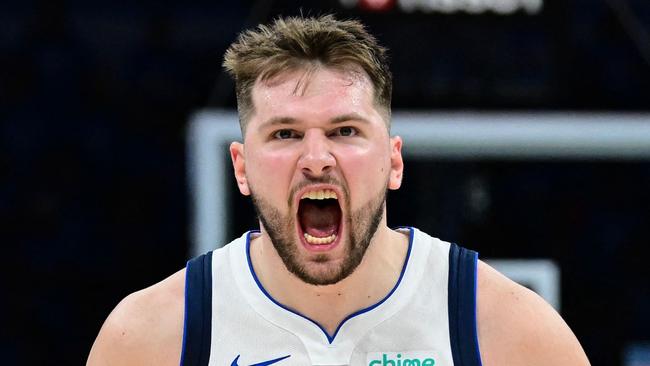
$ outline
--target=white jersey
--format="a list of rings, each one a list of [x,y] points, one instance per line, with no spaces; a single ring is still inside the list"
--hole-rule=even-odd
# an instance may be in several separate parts
[[[341,322],[334,334],[330,335],[318,323],[279,303],[263,288],[254,271],[249,254],[251,231],[224,247],[188,261],[186,276],[185,305],[185,321],[181,365],[280,366],[330,365],[403,366],[481,366],[476,327],[476,253],[432,237],[414,228],[409,228],[410,238],[406,259],[397,283],[387,296],[376,304],[351,314]]]

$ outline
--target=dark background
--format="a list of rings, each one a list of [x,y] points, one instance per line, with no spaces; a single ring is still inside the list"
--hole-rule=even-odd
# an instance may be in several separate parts
[[[389,50],[395,79],[393,108],[429,110],[650,111],[650,2],[643,0],[586,0],[546,1],[540,14],[402,13],[397,7],[380,13],[341,7],[337,1],[301,2],[287,1],[193,1],[189,2],[33,1],[3,3],[0,9],[0,235],[3,258],[0,303],[0,353],[3,365],[82,365],[100,326],[110,311],[126,294],[152,284],[183,267],[189,251],[190,205],[186,169],[186,127],[191,114],[198,109],[213,107],[235,108],[233,86],[220,70],[222,53],[242,29],[282,14],[317,14],[331,12],[362,19]],[[647,265],[650,212],[650,161],[431,161],[407,161],[404,190],[389,195],[389,221],[395,225],[414,224],[437,236],[478,250],[486,257],[550,257],[562,267],[563,315],[580,339],[593,365],[622,365],[624,348],[632,342],[650,342],[650,270]],[[252,219],[240,214],[229,232],[237,236]],[[474,202],[476,189],[488,197],[487,205]]]

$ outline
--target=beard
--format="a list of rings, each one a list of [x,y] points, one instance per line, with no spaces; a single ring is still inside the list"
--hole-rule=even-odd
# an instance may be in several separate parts
[[[290,214],[282,215],[279,210],[251,191],[252,201],[258,216],[273,245],[288,271],[304,282],[311,285],[329,285],[337,283],[351,275],[360,264],[374,236],[383,217],[387,191],[384,189],[360,208],[352,213],[349,208],[349,195],[345,189],[347,211],[343,212],[351,212],[345,223],[348,230],[347,237],[340,238],[342,244],[347,244],[342,262],[337,265],[332,263],[329,254],[318,254],[310,258],[300,257],[299,245],[303,245],[295,237],[296,217]],[[291,192],[298,191],[299,186]]]

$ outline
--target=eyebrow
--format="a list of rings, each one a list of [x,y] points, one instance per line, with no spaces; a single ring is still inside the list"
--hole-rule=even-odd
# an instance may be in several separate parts
[[[273,117],[264,122],[260,127],[260,129],[268,128],[268,127],[280,125],[290,125],[299,122],[299,120],[292,117],[284,116],[279,116],[277,117]],[[344,123],[350,121],[356,121],[366,123],[371,122],[357,113],[348,113],[331,118],[329,122],[332,124],[339,124]]]
[[[346,114],[340,115],[335,117],[330,120],[330,123],[335,124],[343,123],[345,122],[352,121],[356,121],[365,123],[369,123],[370,121],[358,114],[353,112],[353,113]]]
[[[290,117],[273,117],[261,124],[260,129],[263,129],[271,126],[280,125],[286,125],[295,123],[299,121],[294,118]]]

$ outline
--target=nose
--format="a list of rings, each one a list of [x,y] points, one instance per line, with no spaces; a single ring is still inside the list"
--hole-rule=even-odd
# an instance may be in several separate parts
[[[336,166],[336,161],[334,157],[331,153],[331,142],[324,132],[319,130],[308,130],[303,137],[302,146],[303,151],[298,163],[298,168],[306,175],[312,177],[319,177],[325,175]]]

